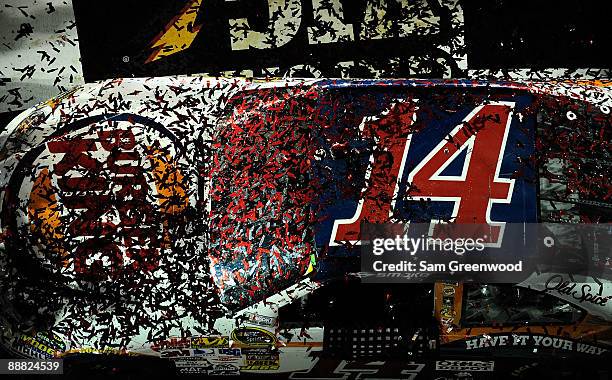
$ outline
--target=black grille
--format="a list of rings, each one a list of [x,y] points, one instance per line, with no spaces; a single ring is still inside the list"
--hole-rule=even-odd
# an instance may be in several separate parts
[[[323,353],[330,356],[354,359],[352,358],[377,357],[407,358],[415,355],[420,355],[426,352],[428,348],[428,338],[422,329],[411,329],[394,326],[377,327],[351,326],[327,326],[324,331],[324,346]]]

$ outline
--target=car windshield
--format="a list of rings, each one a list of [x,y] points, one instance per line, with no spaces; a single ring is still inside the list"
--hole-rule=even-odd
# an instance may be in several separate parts
[[[578,320],[583,316],[583,311],[560,299],[547,294],[515,286],[502,284],[465,284],[465,297],[462,322],[466,325],[476,325],[540,323],[569,324]]]

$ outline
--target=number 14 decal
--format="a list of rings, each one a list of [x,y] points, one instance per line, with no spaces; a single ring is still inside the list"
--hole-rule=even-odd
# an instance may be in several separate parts
[[[499,177],[514,106],[514,102],[490,102],[477,107],[464,118],[407,176],[408,188],[403,198],[410,200],[424,200],[454,202],[451,221],[463,224],[476,224],[487,227],[482,236],[488,246],[499,246],[502,240],[505,223],[490,220],[491,206],[496,203],[510,203],[513,194],[514,180]],[[359,244],[361,222],[378,223],[397,222],[394,213],[405,164],[409,154],[412,135],[415,131],[417,105],[413,102],[399,101],[391,105],[390,109],[375,117],[365,117],[360,127],[366,135],[373,137],[376,142],[366,174],[366,187],[362,192],[355,214],[350,219],[339,219],[334,222],[329,245],[339,245],[345,243]],[[442,175],[445,169],[465,150],[466,154],[461,174],[457,176]],[[433,227],[441,221],[432,220]]]

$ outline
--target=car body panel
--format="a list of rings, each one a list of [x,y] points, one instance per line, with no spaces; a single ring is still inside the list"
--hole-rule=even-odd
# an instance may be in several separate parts
[[[5,306],[3,344],[19,356],[44,358],[78,352],[140,354],[171,358],[187,373],[289,372],[307,370],[318,361],[311,353],[324,351],[325,327],[306,327],[285,331],[279,330],[278,310],[326,286],[331,279],[358,272],[359,248],[348,238],[337,238],[338,227],[357,213],[372,184],[382,205],[365,209],[377,220],[427,220],[452,216],[453,206],[441,199],[429,211],[415,211],[404,177],[452,131],[466,121],[473,110],[492,104],[513,109],[503,147],[498,163],[499,175],[515,187],[507,203],[491,206],[492,221],[526,223],[547,220],[608,221],[596,211],[577,208],[580,198],[568,203],[556,198],[563,211],[542,205],[543,193],[557,189],[541,178],[536,166],[555,158],[546,147],[552,137],[541,133],[542,118],[575,124],[575,130],[601,124],[601,139],[561,141],[557,148],[568,162],[592,154],[610,155],[608,141],[612,95],[609,82],[505,82],[414,80],[330,80],[252,81],[191,76],[111,80],[88,84],[22,113],[0,135],[0,167],[3,288]],[[436,284],[434,311],[441,327],[440,344],[471,346],[470,339],[495,334],[522,333],[601,343],[609,338],[609,312],[586,308],[583,320],[562,326],[462,327],[463,285]],[[380,141],[388,141],[391,147],[410,136],[412,158],[393,176],[393,163],[372,178],[368,168]],[[583,190],[586,180],[579,176],[563,185],[591,202],[603,192],[599,205],[609,205],[609,186],[599,167],[587,172],[594,189]],[[392,204],[405,213],[390,214],[390,196],[402,201]],[[398,182],[394,194],[386,186]],[[449,172],[462,169],[449,165]],[[609,295],[609,280],[603,286]]]

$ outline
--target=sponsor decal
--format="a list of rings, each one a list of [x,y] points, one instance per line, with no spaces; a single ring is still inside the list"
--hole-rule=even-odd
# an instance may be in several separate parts
[[[216,356],[211,359],[213,363],[228,364],[230,363],[239,364],[241,360],[241,357],[231,356],[226,356],[222,355],[220,356]]]
[[[577,284],[573,282],[565,280],[562,275],[553,275],[545,282],[545,289],[548,293],[553,292],[571,297],[580,304],[585,303],[597,306],[606,306],[609,300],[612,299],[612,295],[602,295],[603,284],[598,285],[594,284]]]
[[[455,288],[452,284],[443,284],[442,293],[442,300],[441,309],[440,313],[442,321],[447,324],[451,324],[454,317]]]
[[[190,344],[191,338],[187,337],[183,337],[179,338],[177,337],[173,337],[168,339],[154,342],[151,346],[151,349],[155,351],[159,351],[166,348],[189,348]]]
[[[280,367],[279,353],[270,351],[266,353],[260,353],[250,352],[246,354],[245,359],[245,364],[241,367],[243,371],[244,370],[278,370]]]
[[[245,313],[246,321],[247,323],[254,324],[262,326],[271,327],[276,325],[276,318],[268,316],[261,315],[256,313]]]
[[[603,318],[606,321],[610,321],[612,317],[612,282],[604,278],[592,276],[576,275],[570,276],[564,273],[554,272],[556,273],[533,273],[529,278],[517,285],[527,288],[548,293],[552,296],[561,299],[588,311],[592,315]]]
[[[228,337],[224,336],[211,336],[207,337],[197,337],[191,338],[191,348],[202,348],[223,347],[229,347],[229,341]]]
[[[22,334],[13,345],[13,349],[28,356],[43,359],[51,358],[55,357],[66,349],[66,346],[63,340],[57,335],[52,333],[43,332],[32,336]]]
[[[241,349],[239,348],[222,348],[218,349],[218,354],[221,355],[239,357],[241,357]]]
[[[207,360],[196,358],[192,358],[188,359],[179,359],[174,361],[179,374],[203,374],[221,376],[235,376],[240,374],[240,370],[238,366],[230,363],[213,364]]]
[[[78,353],[85,354],[97,354],[118,355],[137,356],[142,355],[136,352],[131,352],[124,349],[118,349],[106,347],[100,349],[92,347],[80,347],[82,348],[71,349],[64,352],[59,355],[61,357],[70,354]]]
[[[444,360],[442,361],[436,361],[436,370],[455,371],[483,371],[492,372],[494,369],[494,361],[475,361],[453,360]]]
[[[206,349],[179,349],[163,350],[160,357],[172,358],[179,374],[197,374],[220,375],[235,375],[239,374],[239,367],[241,359],[240,350],[226,349],[216,349],[210,348]]]
[[[475,350],[499,347],[516,347],[533,349],[534,354],[538,348],[547,349],[554,349],[596,356],[600,356],[609,352],[609,349],[571,340],[566,338],[554,337],[542,335],[508,334],[510,335],[485,335],[465,340],[465,346],[466,350]]]
[[[74,280],[138,279],[133,274],[154,272],[162,256],[169,252],[173,238],[168,222],[175,215],[182,213],[189,204],[188,184],[176,161],[181,149],[180,143],[166,128],[151,120],[133,114],[119,114],[88,117],[60,129],[43,144],[29,151],[20,162],[10,181],[11,195],[5,198],[3,212],[13,213],[3,215],[4,221],[15,228],[29,250]]]
[[[211,376],[239,376],[240,374],[240,368],[234,365],[230,364],[216,364],[214,365],[213,365],[212,369],[208,370],[207,374]]]
[[[442,292],[443,296],[447,297],[451,297],[455,295],[455,287],[451,284],[443,284],[443,288]]]
[[[214,349],[193,349],[177,348],[175,349],[164,349],[160,351],[160,357],[164,358],[187,357],[191,357],[210,356],[215,355]]]
[[[235,329],[232,333],[231,338],[238,343],[244,345],[248,347],[268,347],[276,345],[276,339],[273,333],[267,330],[261,328],[253,327],[240,327],[242,328]]]
[[[159,351],[172,348],[175,349],[203,349],[223,347],[229,347],[229,338],[225,336],[199,336],[197,337],[174,337],[164,340],[156,341],[151,345],[151,349],[155,351]],[[203,353],[208,351],[205,350],[198,351],[188,350],[184,350],[190,352],[199,352]]]
[[[180,374],[208,374],[208,368],[206,367],[178,367],[177,365],[177,372]]]
[[[199,357],[189,357],[185,358],[182,358],[174,360],[175,366],[178,368],[189,368],[198,367],[207,369],[212,367],[210,362],[206,359]]]
[[[242,349],[242,354],[244,355],[251,354],[258,355],[256,354],[261,354],[263,355],[272,352],[272,348],[270,347],[258,347],[256,348],[246,348]]]

